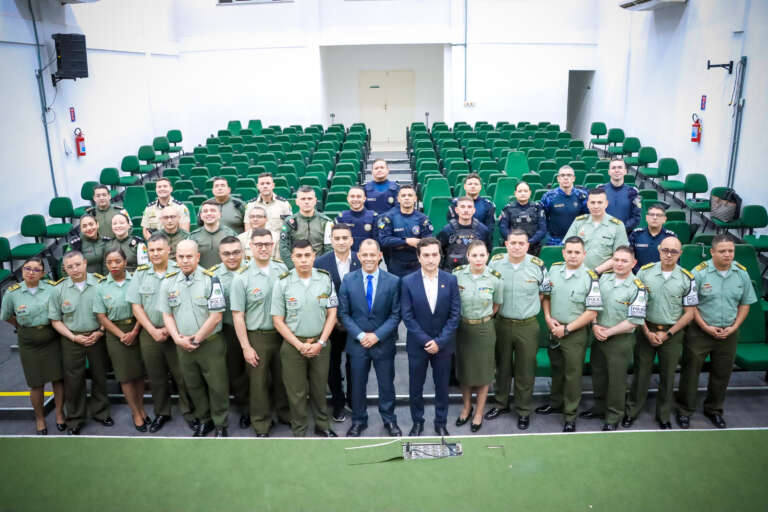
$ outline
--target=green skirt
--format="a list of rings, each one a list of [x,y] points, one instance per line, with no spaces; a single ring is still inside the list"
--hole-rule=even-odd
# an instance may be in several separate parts
[[[123,382],[134,380],[143,377],[145,373],[140,347],[139,336],[137,336],[133,345],[127,346],[111,333],[107,332],[106,336],[107,348],[112,364],[116,380]],[[135,319],[131,319],[132,321],[127,324],[123,321],[113,321],[123,332],[131,331],[135,324]]]
[[[483,386],[489,384],[493,381],[495,372],[495,348],[496,338],[495,327],[493,319],[483,323],[471,325],[463,321],[460,322],[457,334],[456,365],[458,379],[461,385],[468,386]]]
[[[59,334],[49,325],[37,327],[18,327],[18,343],[21,362],[27,385],[31,388],[42,387],[45,383],[58,381],[63,378],[63,371],[61,347],[59,340]]]

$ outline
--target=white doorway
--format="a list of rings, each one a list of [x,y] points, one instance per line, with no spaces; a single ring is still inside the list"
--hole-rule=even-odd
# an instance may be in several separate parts
[[[373,150],[382,151],[405,150],[406,128],[413,119],[414,101],[414,70],[362,71],[358,73],[360,119],[371,131],[371,142]]]

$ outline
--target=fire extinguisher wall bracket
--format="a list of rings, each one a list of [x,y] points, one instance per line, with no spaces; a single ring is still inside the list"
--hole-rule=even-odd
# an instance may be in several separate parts
[[[691,142],[701,143],[702,126],[701,119],[694,113],[692,117],[693,122],[691,132]]]
[[[81,129],[79,127],[74,129],[75,141],[76,153],[78,157],[86,156],[86,151],[84,135]]]

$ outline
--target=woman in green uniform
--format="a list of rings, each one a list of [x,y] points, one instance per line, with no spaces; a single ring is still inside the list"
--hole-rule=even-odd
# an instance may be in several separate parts
[[[81,252],[86,259],[87,263],[87,273],[104,274],[104,253],[106,245],[106,238],[100,237],[98,231],[99,227],[98,223],[94,217],[86,214],[80,218],[79,229],[80,235],[71,241],[68,247],[64,248],[64,252],[68,252],[68,250],[76,250]]]
[[[149,263],[145,244],[142,238],[132,235],[130,219],[124,214],[118,213],[112,219],[112,230],[115,234],[115,237],[109,240],[106,245],[106,252],[115,249],[121,249],[126,256],[127,262],[126,268],[128,272],[133,272],[138,265]]]
[[[139,342],[140,325],[133,316],[131,303],[126,300],[125,295],[131,276],[126,270],[126,257],[122,249],[112,249],[107,251],[105,257],[108,274],[107,278],[99,283],[98,290],[99,299],[94,304],[94,310],[101,324],[107,331],[107,348],[113,367],[116,379],[120,382],[124,395],[132,413],[135,428],[141,432],[146,432],[151,421],[143,407],[144,377],[144,369]]]
[[[0,317],[17,328],[19,350],[22,366],[27,383],[30,388],[30,399],[34,411],[38,435],[47,435],[44,413],[44,384],[51,381],[53,385],[56,414],[56,426],[59,431],[64,431],[63,399],[64,395],[62,357],[58,333],[52,328],[48,316],[48,303],[52,287],[50,283],[42,280],[44,272],[43,260],[36,256],[25,261],[22,267],[23,282],[10,286],[4,295],[0,312]]]
[[[492,318],[497,312],[502,302],[503,293],[501,274],[487,267],[489,253],[483,241],[474,239],[468,246],[467,253],[468,265],[457,267],[453,273],[457,277],[461,299],[461,320],[457,334],[456,362],[458,378],[462,393],[463,409],[456,421],[456,426],[460,427],[466,423],[474,413],[471,426],[472,432],[477,432],[481,427],[489,386],[494,377],[495,367],[495,349],[496,337],[494,323]],[[477,396],[477,411],[471,407],[471,397],[473,390]]]

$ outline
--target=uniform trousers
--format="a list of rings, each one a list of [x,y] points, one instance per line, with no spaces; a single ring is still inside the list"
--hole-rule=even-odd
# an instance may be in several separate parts
[[[194,409],[195,417],[202,423],[208,423],[212,421],[217,428],[228,427],[229,396],[228,380],[226,362],[226,345],[221,335],[217,333],[205,338],[195,350],[188,352],[177,345],[177,352],[180,366]]]
[[[588,340],[587,328],[583,327],[558,340],[560,346],[556,348],[548,348],[548,353],[551,365],[552,381],[550,399],[550,405],[556,409],[562,408],[565,422],[572,422],[576,420],[579,405],[581,398],[582,388],[581,384],[584,366],[586,348]]]
[[[494,400],[498,408],[508,408],[511,383],[514,373],[514,396],[515,410],[519,416],[529,416],[533,408],[533,390],[535,378],[536,358],[538,348],[539,326],[536,316],[521,320],[508,319],[498,315],[496,322],[496,343],[495,347],[496,361],[496,379]]]
[[[326,430],[330,428],[326,396],[326,390],[330,358],[330,349],[328,345],[322,348],[317,356],[310,358],[305,357],[292,345],[288,341],[284,341],[280,349],[280,357],[282,365],[284,383],[290,409],[292,433],[297,437],[304,437],[308,428],[307,396],[313,410],[316,429]],[[309,338],[297,337],[303,342]]]
[[[602,342],[594,340],[592,344],[591,355],[592,374],[595,400],[592,411],[599,415],[605,415],[605,424],[617,424],[623,416],[625,410],[627,386],[627,373],[632,356],[635,339],[635,333],[624,333],[613,336]]]
[[[287,424],[290,420],[290,413],[284,383],[280,353],[282,339],[276,330],[254,330],[248,332],[248,339],[251,346],[256,352],[259,358],[258,366],[247,365],[247,371],[249,382],[249,404],[251,423],[252,427],[257,434],[267,434],[271,427],[273,409],[277,411],[278,417]]]
[[[66,420],[69,427],[74,428],[84,424],[88,414],[99,420],[104,420],[110,416],[110,406],[107,391],[107,383],[106,374],[109,363],[105,340],[103,336],[93,345],[86,347],[63,337],[61,339],[62,356],[64,375]],[[86,363],[90,370],[92,383],[90,400],[87,399],[86,378]],[[77,335],[89,335],[92,331],[87,332],[72,332]]]
[[[182,374],[175,343],[170,337],[161,342],[157,342],[146,330],[142,329],[139,335],[139,340],[142,357],[150,383],[154,411],[156,416],[171,416],[171,386],[169,380],[169,372],[178,389],[180,410],[185,420],[192,422],[195,418],[192,405]]]

